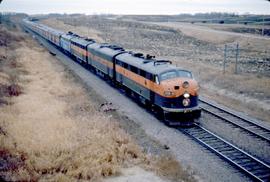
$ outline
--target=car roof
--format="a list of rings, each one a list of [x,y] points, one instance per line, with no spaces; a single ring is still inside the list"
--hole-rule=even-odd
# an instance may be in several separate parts
[[[37,25],[41,27],[43,29],[52,33],[56,35],[60,35],[65,34],[64,32],[57,30],[42,24],[37,23]]]

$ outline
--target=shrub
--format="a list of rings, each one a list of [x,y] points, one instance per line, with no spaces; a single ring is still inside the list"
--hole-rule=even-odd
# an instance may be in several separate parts
[[[8,95],[11,96],[19,96],[22,92],[21,87],[17,84],[11,84],[11,85],[7,87]]]

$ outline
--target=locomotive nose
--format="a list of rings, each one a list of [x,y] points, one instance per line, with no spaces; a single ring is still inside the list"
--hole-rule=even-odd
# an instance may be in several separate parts
[[[174,90],[179,90],[181,86],[185,89],[187,89],[189,86],[189,82],[188,81],[184,81],[184,83],[181,79],[179,82],[180,83],[174,86]],[[173,84],[175,84],[174,82]]]
[[[162,83],[164,90],[164,96],[173,97],[178,97],[182,96],[187,99],[188,99],[192,96],[196,96],[199,89],[198,85],[196,81],[192,79],[188,79],[179,78],[175,79],[168,80]]]

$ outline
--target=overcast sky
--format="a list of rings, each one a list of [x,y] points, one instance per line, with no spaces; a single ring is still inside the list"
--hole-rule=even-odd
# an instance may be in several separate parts
[[[265,0],[3,0],[0,6],[0,12],[24,12],[30,14],[59,13],[74,13],[97,14],[105,13],[116,14],[169,14],[192,13],[192,14],[202,12],[230,12],[242,14],[244,13],[261,14],[270,14],[270,2]]]

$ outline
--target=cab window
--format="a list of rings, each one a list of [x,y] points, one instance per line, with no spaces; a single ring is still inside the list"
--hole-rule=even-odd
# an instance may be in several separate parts
[[[184,70],[178,70],[178,75],[179,77],[192,78],[192,73],[188,71]]]
[[[180,78],[192,78],[192,76],[191,72],[184,70],[171,70],[173,71],[169,71],[161,74],[160,77],[160,81],[171,79],[179,77]]]
[[[176,71],[170,71],[168,72],[163,73],[160,75],[160,79],[161,81],[174,78],[178,77],[178,75]]]

